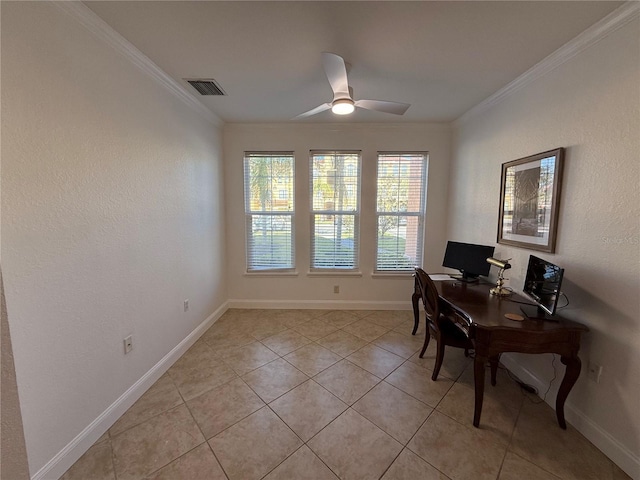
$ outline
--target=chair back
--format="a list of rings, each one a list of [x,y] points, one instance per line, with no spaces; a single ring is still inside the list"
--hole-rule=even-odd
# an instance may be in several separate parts
[[[437,344],[436,361],[431,379],[436,381],[444,358],[445,345],[464,349],[467,357],[469,350],[474,348],[473,342],[470,338],[468,330],[463,330],[451,319],[451,315],[460,315],[448,307],[446,302],[442,301],[435,284],[426,272],[420,268],[415,267],[416,288],[420,290],[421,297],[423,302],[426,315],[426,322],[425,341],[419,356],[422,359],[429,344],[431,334],[435,337]],[[414,297],[419,292],[415,291]],[[497,358],[494,363],[497,365]]]
[[[439,296],[435,284],[424,270],[418,267],[415,267],[415,274],[421,293],[428,324],[433,328],[437,329],[440,312],[440,305]]]

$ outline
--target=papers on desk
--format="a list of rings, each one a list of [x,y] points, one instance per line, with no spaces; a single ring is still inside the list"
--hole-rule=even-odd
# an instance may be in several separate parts
[[[432,281],[444,281],[450,280],[454,279],[450,276],[446,274],[429,274],[429,278],[430,277]]]

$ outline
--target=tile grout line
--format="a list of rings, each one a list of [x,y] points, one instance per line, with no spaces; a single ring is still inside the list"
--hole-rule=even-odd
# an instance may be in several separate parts
[[[270,407],[270,403],[287,394],[299,386],[305,383],[309,380],[313,380],[316,385],[318,385],[334,397],[342,400],[314,379],[323,372],[344,360],[356,368],[374,376],[377,380],[375,384],[351,403],[347,404],[347,408],[315,434],[311,439],[318,435],[350,409],[387,435],[402,446],[401,450],[394,458],[382,474],[383,476],[400,455],[405,448],[410,450],[408,445],[423,426],[450,391],[453,386],[459,380],[460,374],[456,379],[452,379],[443,374],[443,376],[452,382],[436,404],[435,408],[400,388],[386,381],[387,378],[403,366],[408,365],[423,369],[428,372],[430,370],[411,360],[415,355],[419,349],[414,352],[405,359],[404,355],[400,356],[395,352],[375,343],[379,338],[391,333],[409,336],[395,329],[403,323],[401,322],[391,327],[379,325],[373,322],[368,323],[387,329],[384,333],[370,340],[362,338],[344,329],[349,326],[360,321],[365,321],[367,314],[363,317],[358,317],[357,319],[314,341],[305,336],[286,324],[283,330],[267,337],[259,339],[252,335],[254,341],[266,348],[278,357],[241,375],[228,364],[225,361],[223,357],[218,357],[221,362],[231,368],[236,376],[232,379],[226,381],[197,395],[196,398],[233,381],[238,378],[261,400],[264,405],[257,410],[243,417],[215,435],[218,435],[245,419],[251,415],[267,406],[271,412],[275,414],[285,425],[302,443],[299,447],[269,472],[267,472],[265,476],[269,474],[299,450],[303,446],[307,446],[316,457],[333,472],[329,466],[311,450],[307,443],[301,439],[277,413]],[[432,410],[429,414],[406,443],[400,442],[371,420],[359,413],[353,406],[383,382],[395,388],[424,405],[428,406]],[[294,386],[272,400],[268,403],[264,401],[256,391],[242,377],[256,370],[272,363],[278,359],[282,359],[295,369],[305,375],[306,379],[300,384]],[[312,376],[301,370],[284,357],[311,344],[324,348],[341,358],[338,361],[329,366]],[[383,377],[381,377],[356,364],[349,360],[349,357],[359,351],[370,346],[381,349],[389,353],[400,357],[403,361]],[[337,353],[318,343],[319,340],[335,333],[336,332],[343,332],[357,338],[365,343],[352,352],[345,356]],[[282,355],[277,352],[264,343],[264,340],[288,331],[293,332],[310,342],[300,346]],[[198,428],[214,457],[227,476],[226,472],[219,461],[207,439],[200,425],[195,419],[194,415],[183,394],[177,386],[172,376],[168,374],[169,379],[178,392],[183,405],[185,405],[192,419]],[[115,470],[115,463],[113,446],[111,442],[111,435],[108,430],[108,439],[111,451],[111,462],[113,467],[114,475],[117,479],[117,474]],[[150,474],[152,474],[172,463],[202,445],[198,444],[193,448],[167,463]],[[216,349],[203,339],[203,343],[215,354]],[[304,324],[321,319],[322,315],[300,323]],[[182,405],[178,405],[150,417],[153,418],[166,412]],[[140,424],[139,423],[129,427],[118,434],[119,435]],[[241,348],[246,345],[234,347],[231,349]],[[511,435],[513,438],[514,426]],[[506,452],[503,458],[503,463],[506,456]]]
[[[350,405],[343,402],[348,406],[345,410],[317,432],[316,433],[310,440],[314,438],[318,435],[325,429],[339,418],[346,412],[350,409],[352,409],[356,414],[361,415],[358,411],[353,408],[353,405],[362,398],[374,388],[378,385],[384,380],[374,375],[379,381],[370,389],[366,392]],[[356,367],[359,368],[368,373],[371,373],[359,366],[354,364],[353,363],[348,361],[348,356],[349,356],[356,352],[353,352],[346,357],[337,353],[338,352],[332,352],[341,357],[341,360],[337,361],[337,362],[318,373],[312,377],[309,377],[307,381],[310,380],[314,381],[314,383],[322,388],[330,394],[339,400],[342,401],[342,400],[330,391],[326,389],[323,385],[318,383],[317,381],[313,380],[313,377],[317,376],[318,375],[332,366],[344,360],[345,360]],[[290,457],[301,448],[302,448],[302,446],[306,446],[312,453],[315,457],[319,459],[336,477],[340,478],[337,474],[337,473],[332,470],[331,467],[324,462],[321,457],[320,457],[309,447],[308,442],[306,442],[295,433],[297,432],[293,432],[303,443],[303,445],[286,458],[277,466],[269,472],[264,476],[261,478],[265,478],[268,475],[280,465],[286,461],[286,459]],[[284,419],[283,419],[271,408],[269,404],[267,404],[267,405],[274,414],[291,430],[291,429]],[[378,428],[387,435],[390,435],[382,429],[380,429],[380,427],[370,420],[366,419],[366,417],[362,417],[364,418],[377,428]],[[372,344],[372,342],[368,342],[366,343],[355,351],[358,351],[367,346]],[[281,395],[279,398],[285,395],[290,392],[294,389],[298,387],[296,386]],[[315,343],[323,348],[328,348],[322,345],[316,343],[318,342],[313,342]],[[343,329],[339,329],[335,331],[344,331]],[[279,358],[283,358],[286,362],[286,358],[285,360],[282,356]],[[386,468],[388,469],[391,465],[391,464]],[[328,334],[327,336],[328,336],[332,334]],[[278,399],[274,399],[273,401],[274,401]],[[395,461],[396,456],[393,461]],[[401,449],[400,453],[403,450]],[[324,338],[326,337],[322,337],[320,338]],[[390,438],[394,438],[392,437],[390,436]],[[345,332],[348,333],[350,332]],[[399,452],[398,455],[400,454]]]

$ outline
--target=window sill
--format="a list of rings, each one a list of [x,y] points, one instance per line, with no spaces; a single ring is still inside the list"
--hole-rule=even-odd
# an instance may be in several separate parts
[[[402,279],[410,278],[413,276],[413,272],[390,272],[388,273],[376,272],[371,274],[371,277],[375,279],[387,279],[391,278]]]
[[[345,272],[338,271],[310,271],[306,273],[308,277],[361,277],[363,276],[362,272],[358,271],[343,271]]]
[[[249,277],[296,277],[300,274],[296,271],[284,271],[286,272],[271,271],[267,270],[265,271],[246,272],[242,275]]]

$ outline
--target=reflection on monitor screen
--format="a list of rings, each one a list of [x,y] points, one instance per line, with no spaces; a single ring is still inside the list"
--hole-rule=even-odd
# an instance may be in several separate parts
[[[551,315],[555,314],[561,286],[564,270],[556,265],[535,256],[530,255],[523,292],[536,302],[536,306],[524,307],[521,308],[527,317],[532,318],[546,318]]]

